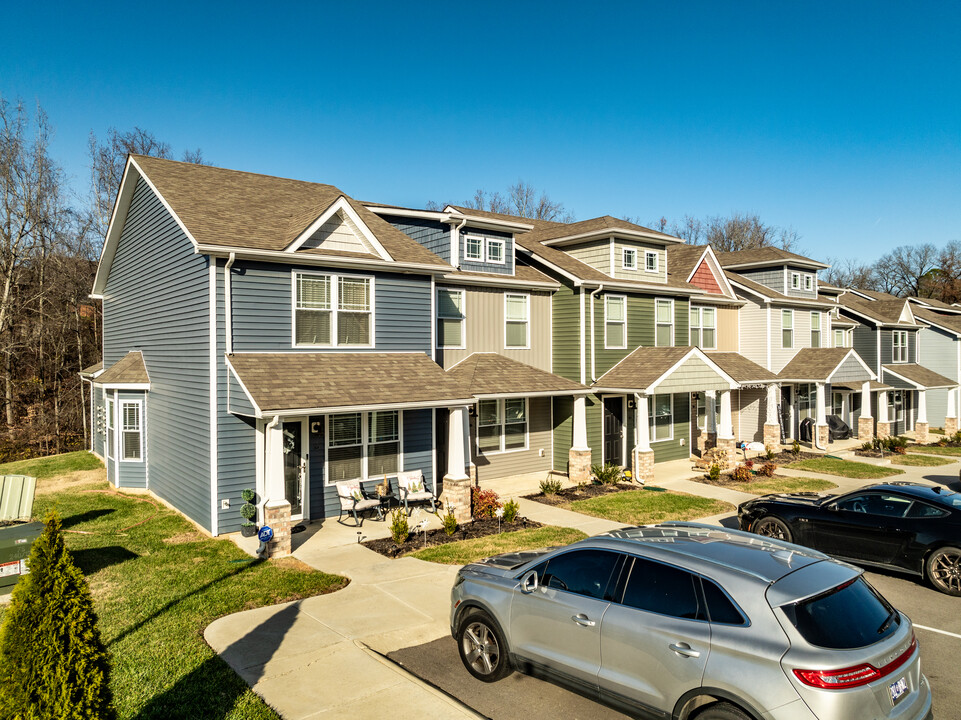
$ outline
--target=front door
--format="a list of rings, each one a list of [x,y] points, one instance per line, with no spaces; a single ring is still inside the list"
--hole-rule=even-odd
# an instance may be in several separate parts
[[[306,461],[303,438],[305,421],[284,421],[283,426],[283,443],[285,490],[285,499],[291,504],[291,520],[296,521],[302,520],[304,516],[304,505],[306,478]]]
[[[624,466],[622,447],[623,443],[623,397],[609,397],[603,399],[604,417],[603,425],[604,435],[604,463],[612,463],[619,466]]]
[[[781,390],[780,413],[782,439],[787,438],[796,438],[796,434],[793,427],[792,418],[791,390],[790,386],[782,386]]]

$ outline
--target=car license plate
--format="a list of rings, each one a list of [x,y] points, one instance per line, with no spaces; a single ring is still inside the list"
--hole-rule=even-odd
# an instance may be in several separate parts
[[[896,703],[908,690],[906,678],[902,678],[889,685],[889,692],[893,703]]]
[[[0,564],[0,577],[21,574],[21,561],[17,561]]]

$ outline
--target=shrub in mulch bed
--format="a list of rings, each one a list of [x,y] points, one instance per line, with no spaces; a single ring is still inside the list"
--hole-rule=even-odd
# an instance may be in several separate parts
[[[425,532],[412,532],[404,543],[397,545],[391,537],[365,541],[361,544],[374,551],[389,558],[397,558],[424,548],[493,535],[503,532],[539,528],[543,524],[518,516],[513,523],[501,521],[499,525],[497,519],[478,519],[458,526],[458,530],[452,535],[447,535],[443,529],[435,529],[427,531],[425,540]]]
[[[775,464],[789,464],[798,461],[808,459],[818,459],[823,457],[823,454],[806,451],[802,451],[797,454],[790,451],[784,451],[782,450],[769,459],[764,456],[759,457],[756,461],[762,461],[766,460]]]
[[[776,474],[765,476],[758,474],[754,474],[746,481],[736,480],[731,473],[722,473],[717,480],[712,480],[709,475],[705,474],[696,478],[695,481],[720,487],[737,488],[747,486],[756,482],[766,482],[770,480],[785,480],[794,479],[790,476]]]
[[[536,493],[522,497],[552,506],[565,505],[572,501],[591,498],[619,492],[644,489],[644,486],[636,483],[621,482],[614,484],[586,484],[562,489],[553,494]]]

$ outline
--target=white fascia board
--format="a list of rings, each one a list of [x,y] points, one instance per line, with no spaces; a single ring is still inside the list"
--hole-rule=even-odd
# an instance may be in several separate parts
[[[535,260],[560,275],[572,281],[575,287],[580,287],[584,282],[578,277],[554,264],[526,248],[520,247],[514,242],[515,250],[521,252],[526,258]]]
[[[528,288],[540,288],[554,290],[559,288],[560,284],[553,281],[546,282],[519,280],[507,275],[502,278],[493,278],[448,274],[438,276],[437,281],[454,285],[502,286]]]
[[[886,366],[882,366],[882,371],[888,373],[901,380],[911,385],[916,389],[927,389],[926,387],[915,381],[903,376],[895,371]]]
[[[724,268],[734,270],[739,268],[772,267],[778,267],[790,265],[810,269],[827,269],[832,266],[813,260],[807,259],[782,258],[775,261],[759,261],[731,264],[725,265]]]
[[[598,237],[604,238],[609,237],[619,237],[627,239],[638,239],[650,242],[669,244],[684,244],[684,240],[664,235],[648,233],[628,229],[610,228],[602,228],[597,230],[540,241],[544,246],[563,245],[570,244]]]
[[[692,357],[696,357],[702,360],[728,384],[731,389],[735,389],[739,386],[738,382],[724,371],[707,355],[697,347],[693,347],[684,356],[677,361],[666,371],[645,389],[644,393],[649,395],[655,393],[658,385],[665,380],[682,365]]]
[[[961,331],[956,330],[931,320],[925,317],[924,322],[928,324],[953,335],[956,337],[961,337]]]
[[[473,396],[478,400],[501,399],[534,398],[546,397],[567,396],[587,395],[591,394],[595,391],[589,388],[584,389],[526,392],[500,393],[474,393]]]
[[[395,272],[410,271],[427,274],[447,274],[455,269],[450,265],[431,265],[416,263],[387,262],[377,259],[351,258],[310,253],[291,253],[287,251],[261,250],[234,246],[202,245],[198,249],[198,253],[219,257],[228,257],[231,253],[235,254],[237,259],[250,260],[261,260],[301,265],[340,267],[361,269],[382,268]]]
[[[742,291],[760,299],[766,304],[771,304],[772,298],[753,288],[750,288],[741,284],[734,280],[730,280],[729,282],[732,287],[735,287]]]
[[[110,390],[137,390],[150,391],[150,383],[98,383],[94,380],[94,384],[98,387]]]
[[[422,219],[434,220],[444,223],[450,222],[451,218],[449,213],[425,210],[420,210],[407,208],[389,207],[375,205],[363,204],[366,209],[380,216],[412,217]]]
[[[370,229],[357,214],[350,205],[345,196],[341,195],[285,249],[285,252],[294,253],[312,237],[314,233],[336,214],[341,212],[349,217],[373,248],[378,256],[383,260],[389,262],[393,261],[390,255],[376,238]]]
[[[265,409],[261,412],[266,416],[275,416],[286,417],[295,416],[377,411],[399,409],[421,409],[466,406],[477,404],[475,398],[467,398],[441,401],[396,403],[361,405],[284,409]]]
[[[251,405],[255,411],[254,417],[260,418],[264,417],[264,413],[256,402],[239,375],[231,364],[229,356],[225,356],[225,362],[231,374],[237,381]],[[229,385],[228,387],[228,406],[229,404]]]
[[[536,227],[532,224],[502,220],[480,216],[471,215],[460,210],[450,205],[445,207],[444,212],[449,214],[452,219],[463,220],[467,220],[467,224],[476,227],[492,229],[511,229],[525,231],[531,231]]]
[[[698,288],[677,288],[666,284],[640,283],[631,283],[619,282],[613,279],[609,281],[582,280],[581,284],[586,288],[603,286],[605,290],[609,289],[628,292],[654,293],[660,295],[702,297],[710,294]]]
[[[868,373],[871,380],[877,380],[878,378],[876,373],[870,369],[854,349],[852,347],[847,354],[842,359],[831,373],[827,376],[826,381],[830,382],[832,378],[837,371],[852,355],[858,363]]]

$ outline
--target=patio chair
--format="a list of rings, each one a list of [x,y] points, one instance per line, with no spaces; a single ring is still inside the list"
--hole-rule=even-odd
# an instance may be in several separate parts
[[[379,519],[383,519],[380,500],[375,498],[369,498],[364,494],[358,481],[341,481],[335,483],[341,509],[338,522],[347,525],[342,519],[345,513],[349,516],[353,515],[355,526],[361,526],[363,521],[360,516],[364,512],[376,511]]]
[[[430,512],[436,512],[436,499],[434,491],[426,485],[421,469],[398,473],[397,477],[400,498],[403,502],[405,510],[409,516],[411,512],[409,503],[430,502]]]

